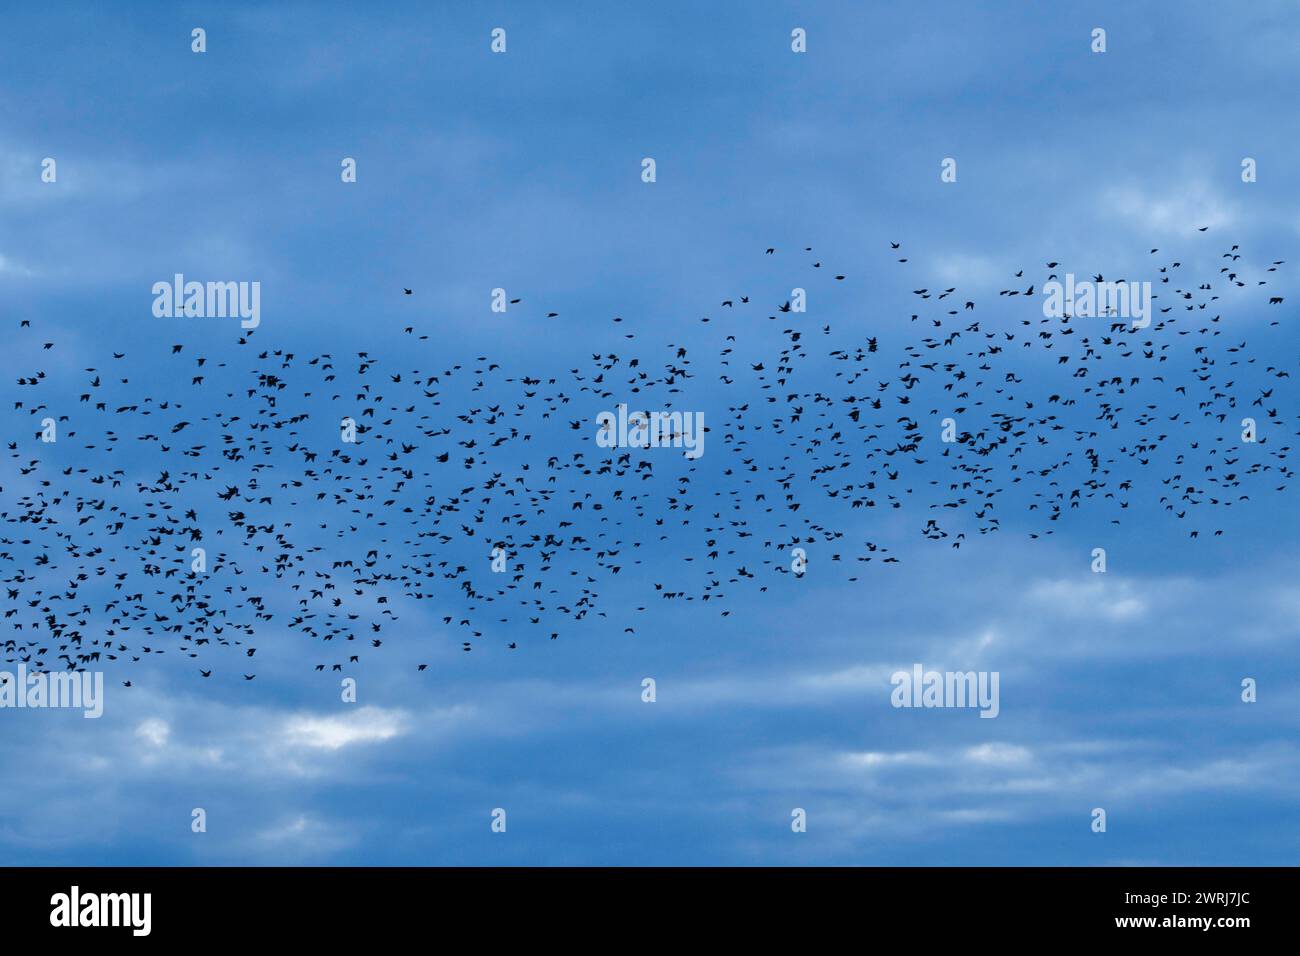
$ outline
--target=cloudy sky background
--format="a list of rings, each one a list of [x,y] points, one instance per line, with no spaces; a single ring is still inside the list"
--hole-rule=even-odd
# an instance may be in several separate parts
[[[954,4],[611,4],[133,5],[129,14],[85,5],[8,7],[0,34],[0,309],[6,329],[29,317],[61,342],[58,356],[10,355],[4,398],[32,360],[91,366],[109,349],[145,349],[181,335],[215,355],[233,347],[230,326],[157,327],[149,286],[176,273],[262,282],[261,348],[384,354],[414,314],[439,364],[490,355],[522,369],[573,368],[576,356],[623,347],[609,315],[627,315],[645,341],[694,343],[720,299],[743,294],[771,303],[806,276],[762,256],[763,248],[815,246],[849,281],[815,299],[814,317],[897,346],[909,340],[914,287],[958,285],[997,328],[997,292],[1015,271],[1058,259],[1076,272],[1151,278],[1147,250],[1160,245],[1210,276],[1226,241],[1265,259],[1300,261],[1294,91],[1300,78],[1300,16],[1289,3]],[[178,656],[133,666],[129,692],[112,678],[102,720],[70,712],[0,711],[0,863],[696,864],[1293,864],[1298,849],[1300,570],[1293,494],[1266,497],[1224,519],[1225,537],[1192,543],[1149,493],[1121,529],[1072,518],[1050,539],[1029,542],[1022,526],[952,551],[917,536],[923,516],[861,518],[904,562],[851,583],[818,568],[720,619],[693,606],[654,607],[630,639],[612,627],[507,653],[462,654],[438,607],[404,609],[403,619],[430,672],[414,674],[409,657],[367,658],[357,706],[338,703],[337,676],[308,674],[297,635],[262,633],[258,682],[207,684]],[[1001,672],[1001,715],[891,709],[888,675],[911,666]],[[1232,337],[1260,335],[1277,313],[1224,308]],[[501,285],[537,306],[501,317],[487,311],[488,290]],[[1296,338],[1285,325],[1270,333],[1293,364]],[[509,54],[488,53],[489,30],[507,28]],[[341,157],[358,158],[359,183],[339,183]],[[1107,547],[1110,572],[1089,573],[1090,549]],[[958,158],[958,184],[938,182],[942,157]],[[1239,702],[1242,677],[1260,681],[1259,704]],[[42,157],[58,158],[58,185],[39,182]],[[1258,159],[1259,183],[1240,183],[1241,157]],[[191,27],[206,27],[209,53],[190,53]],[[790,808],[808,810],[808,833],[790,833]],[[1089,832],[1091,808],[1107,808],[1108,833]],[[1094,26],[1107,28],[1109,52],[1089,53]],[[492,808],[508,809],[508,833],[489,832]],[[658,183],[640,182],[641,157],[656,157]],[[789,52],[794,26],[808,30],[808,54]],[[208,833],[190,833],[191,808],[207,809]],[[640,702],[642,677],[658,680],[658,703]],[[889,254],[889,240],[905,243],[908,272]]]

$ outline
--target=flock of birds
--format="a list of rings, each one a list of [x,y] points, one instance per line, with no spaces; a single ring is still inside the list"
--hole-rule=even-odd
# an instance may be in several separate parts
[[[1218,250],[1219,274],[1193,279],[1152,248],[1153,314],[1149,328],[1133,329],[1125,318],[1045,317],[1035,288],[1064,275],[1057,261],[1017,273],[991,309],[951,289],[913,289],[914,310],[893,327],[842,335],[787,300],[764,308],[739,293],[724,299],[699,333],[711,345],[641,344],[620,316],[621,353],[588,354],[565,370],[509,370],[529,359],[442,362],[414,323],[398,332],[401,359],[261,349],[249,329],[221,356],[196,355],[188,344],[163,344],[154,355],[115,352],[65,386],[39,368],[21,374],[0,485],[0,577],[5,587],[3,659],[39,671],[103,668],[165,654],[195,659],[196,676],[254,680],[260,632],[296,642],[315,671],[343,671],[369,653],[400,644],[419,671],[434,634],[453,633],[465,652],[484,645],[515,650],[533,638],[555,640],[595,623],[595,632],[628,633],[653,601],[694,602],[726,617],[739,601],[800,576],[790,555],[803,548],[810,568],[842,562],[855,582],[866,567],[900,560],[878,538],[901,526],[952,547],[1007,526],[1036,539],[1077,513],[1095,525],[1120,522],[1135,501],[1183,523],[1190,539],[1223,533],[1215,516],[1265,493],[1286,491],[1294,421],[1283,415],[1289,343],[1275,279],[1283,260],[1253,263],[1233,244]],[[696,461],[673,449],[600,448],[594,416],[619,404],[646,410],[705,411],[709,451]],[[764,252],[810,291],[852,281],[824,266],[811,247]],[[1253,326],[1264,340],[1254,351],[1221,311],[1230,306],[1265,316]],[[24,320],[13,348],[49,352],[59,344]],[[638,600],[601,601],[619,575]],[[1259,440],[1242,441],[1240,419],[1258,419]],[[356,442],[340,439],[344,417],[356,421]],[[908,261],[900,243],[889,244],[899,269]]]

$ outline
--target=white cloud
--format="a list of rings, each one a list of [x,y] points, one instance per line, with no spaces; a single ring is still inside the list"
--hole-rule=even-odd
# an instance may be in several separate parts
[[[854,768],[872,768],[909,765],[914,766],[922,766],[933,765],[940,762],[938,757],[922,752],[886,752],[870,751],[840,754],[837,759],[846,766]]]
[[[170,726],[164,721],[157,718],[149,718],[142,722],[136,729],[136,735],[156,748],[160,748],[166,745],[170,736]]]
[[[1084,579],[1062,579],[1035,582],[1029,589],[1028,596],[1031,601],[1050,605],[1052,609],[1070,616],[1097,618],[1118,622],[1135,620],[1145,615],[1148,608],[1146,600],[1136,592],[1136,587],[1129,582],[1118,580],[1104,580],[1100,574]]]
[[[35,276],[37,274],[33,270],[0,253],[0,276],[7,276],[23,278]]]
[[[334,716],[302,715],[292,717],[284,724],[281,734],[281,741],[292,746],[336,750],[352,744],[382,742],[396,737],[405,732],[407,722],[402,712],[373,707],[364,707],[351,712]]]
[[[1130,225],[1141,234],[1169,234],[1185,236],[1202,227],[1216,228],[1235,225],[1237,221],[1235,206],[1202,179],[1188,181],[1178,179],[1167,193],[1157,194],[1135,185],[1114,187],[1103,193],[1103,208],[1110,214],[1129,221]]]
[[[986,743],[965,749],[962,755],[966,761],[978,764],[995,765],[1017,765],[1032,762],[1032,754],[1030,750],[1021,746],[998,743]]]
[[[953,253],[938,256],[933,264],[937,275],[945,284],[953,286],[959,289],[985,285],[999,280],[1005,276],[1007,270],[997,264],[989,257],[980,255],[960,253]]]
[[[271,854],[273,859],[315,857],[337,852],[353,844],[357,837],[337,824],[303,813],[291,813],[252,835],[252,839],[242,842],[239,856]]]

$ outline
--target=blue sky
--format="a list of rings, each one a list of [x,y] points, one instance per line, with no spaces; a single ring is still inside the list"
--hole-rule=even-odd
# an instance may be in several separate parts
[[[34,362],[67,383],[114,350],[144,357],[175,341],[216,361],[244,362],[232,326],[155,320],[150,285],[175,273],[262,282],[260,348],[342,356],[365,350],[399,370],[417,361],[405,325],[429,335],[417,360],[429,370],[488,356],[512,373],[559,373],[603,352],[681,345],[716,353],[720,300],[744,294],[768,304],[809,286],[808,322],[897,354],[917,337],[915,289],[958,287],[990,330],[1042,317],[996,292],[1054,260],[1083,273],[1159,281],[1149,248],[1175,254],[1188,274],[1214,276],[1228,242],[1261,262],[1299,259],[1294,100],[1300,20],[1289,3],[950,4],[652,4],[131,5],[129,13],[88,5],[7,8],[0,43],[0,297],[5,327],[39,326],[6,346],[5,407]],[[1084,512],[1037,541],[1024,511],[1006,508],[1002,534],[969,537],[960,552],[920,538],[924,506],[852,517],[851,534],[886,544],[903,562],[847,578],[813,546],[805,578],[738,595],[728,619],[698,605],[651,603],[632,635],[599,623],[517,652],[463,653],[438,601],[403,605],[386,654],[366,657],[355,706],[339,702],[338,675],[312,673],[300,636],[271,627],[259,635],[259,680],[205,683],[179,655],[131,666],[129,691],[112,677],[103,719],[56,711],[0,711],[0,862],[15,864],[1292,864],[1297,850],[1300,577],[1293,492],[1257,495],[1216,524],[1226,535],[1194,542],[1143,486],[1120,527]],[[913,665],[1001,673],[1001,714],[891,709],[889,673]],[[1257,341],[1264,361],[1295,360],[1295,324],[1256,296],[1226,297],[1222,339]],[[601,592],[617,607],[645,603],[646,579],[672,575],[678,552],[646,541],[645,565]],[[724,397],[700,380],[686,394],[717,421],[726,403],[763,397],[750,378]],[[132,376],[149,395],[189,394],[161,362],[138,361]],[[714,433],[696,487],[707,495],[728,455]],[[1051,356],[1022,358],[1029,384],[1054,382]],[[796,257],[806,245],[847,280],[837,285]],[[503,317],[487,309],[495,286],[525,300]],[[1281,382],[1276,399],[1294,437],[1293,389]],[[137,449],[118,462],[143,475],[160,467]],[[767,329],[744,329],[736,351],[757,354]],[[370,525],[336,548],[362,552],[379,533]],[[449,386],[440,415],[479,399]],[[1236,378],[1247,405],[1261,373],[1244,367]],[[507,29],[508,54],[489,53],[489,32]],[[358,182],[339,182],[342,157],[357,158]],[[1259,680],[1259,703],[1239,701],[1245,676]],[[958,160],[958,183],[939,182],[941,159]],[[1090,832],[1091,808],[1107,808],[1108,832]],[[45,156],[58,159],[58,183],[39,181]],[[808,832],[790,832],[791,808],[807,809]],[[1258,160],[1258,183],[1240,182],[1244,156]],[[808,53],[790,52],[792,28],[807,29]],[[193,27],[206,28],[208,53],[190,52]],[[1107,574],[1090,573],[1091,550],[1108,552]],[[507,833],[489,831],[494,807],[507,808]],[[207,833],[190,832],[193,807],[208,811]],[[1105,55],[1088,50],[1096,26],[1108,30]],[[657,159],[657,183],[639,179],[644,156]],[[448,556],[477,555],[479,542],[454,542]],[[657,680],[658,701],[641,702],[645,676]],[[576,396],[570,420],[601,408]],[[18,486],[5,466],[5,506]]]

